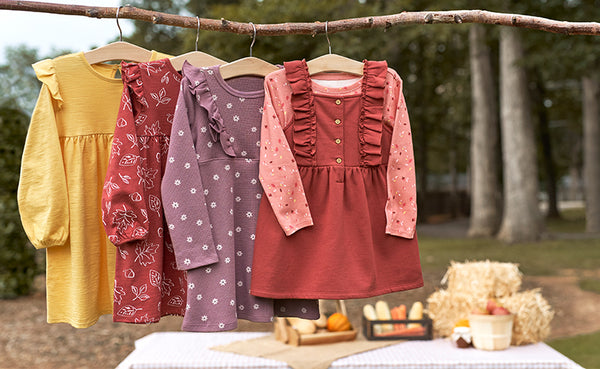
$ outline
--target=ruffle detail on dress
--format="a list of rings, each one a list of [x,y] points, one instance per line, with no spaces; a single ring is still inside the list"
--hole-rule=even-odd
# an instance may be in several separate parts
[[[286,71],[286,77],[291,87],[292,91],[291,101],[294,112],[293,140],[295,154],[299,156],[310,160],[314,160],[316,149],[316,118],[310,78],[307,65],[304,59],[300,61],[284,62],[284,66]]]
[[[203,73],[201,73],[201,78],[194,79],[194,81],[190,80],[189,73],[186,73],[186,69],[193,68],[193,66],[184,64],[183,69],[186,78],[181,82],[186,84],[195,97],[199,105],[207,111],[209,130],[213,142],[219,142],[222,148],[226,154],[232,157],[236,157],[234,149],[232,136],[228,133],[224,125],[223,119],[210,93],[210,89]]]
[[[361,157],[361,165],[379,165],[381,162],[381,147],[382,127],[384,96],[384,92],[387,70],[387,62],[383,61],[370,61],[364,60],[364,70],[362,94],[363,103],[360,115],[359,128],[360,151]]]
[[[60,93],[58,80],[56,76],[56,73],[53,60],[49,59],[46,59],[33,64],[33,68],[35,72],[37,77],[43,84],[47,86],[49,90],[52,97],[57,103],[58,108],[61,108],[64,101]]]
[[[148,103],[144,95],[143,80],[142,82],[140,64],[146,64],[144,63],[133,63],[121,62],[121,78],[126,86],[128,87],[131,92],[131,96],[135,98],[139,102],[142,107],[148,108]]]

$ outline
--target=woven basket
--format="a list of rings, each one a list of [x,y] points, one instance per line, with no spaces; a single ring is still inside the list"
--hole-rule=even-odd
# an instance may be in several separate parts
[[[476,348],[484,350],[503,350],[509,347],[511,342],[514,315],[490,315],[470,314],[469,319],[473,341],[473,344]]]

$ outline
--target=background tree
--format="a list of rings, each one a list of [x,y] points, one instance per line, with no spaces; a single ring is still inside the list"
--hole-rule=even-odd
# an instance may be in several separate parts
[[[504,209],[502,222],[498,237],[508,242],[520,242],[536,240],[540,237],[541,224],[538,201],[538,189],[536,151],[533,128],[531,121],[529,99],[527,87],[527,78],[524,67],[519,64],[524,55],[519,30],[514,28],[503,27],[500,32],[500,87],[502,150],[504,181]]]

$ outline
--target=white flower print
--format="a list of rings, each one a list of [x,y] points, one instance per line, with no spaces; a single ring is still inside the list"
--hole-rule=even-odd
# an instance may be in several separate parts
[[[281,313],[282,312],[286,312],[286,307],[282,306],[280,308]]]
[[[230,137],[229,140],[232,144],[235,140],[235,138],[234,137]]]
[[[230,300],[230,306],[234,306],[235,304],[235,300]]]
[[[238,233],[242,231],[242,228],[238,226],[239,227],[236,227],[235,231]]]
[[[195,194],[197,192],[196,188],[191,188],[190,191],[191,194]]]
[[[230,209],[229,214],[232,215],[233,215],[233,209]]]
[[[179,179],[178,179],[174,181],[174,183],[177,187],[178,186],[181,184],[181,180]]]
[[[227,165],[225,165],[224,169],[228,171],[229,171],[231,167],[230,166],[228,163]]]
[[[245,100],[245,98],[239,98],[240,103],[241,102],[244,102]]]
[[[209,319],[208,318],[206,315],[203,315],[201,318],[202,321],[205,322]]]
[[[218,98],[218,96],[216,95],[212,95],[213,102],[214,100],[215,102]]]
[[[202,249],[205,251],[209,250],[208,249],[208,244],[207,246],[206,244],[202,246]]]
[[[257,127],[252,127],[251,130],[251,132],[257,132]]]
[[[259,113],[262,114],[263,114],[264,110],[263,106],[262,105],[259,109]]]
[[[247,217],[250,218],[253,216],[252,212],[248,211],[246,214]]]
[[[216,247],[216,249],[220,251],[221,249],[222,251],[223,246],[220,244],[219,243]]]
[[[252,270],[250,266],[247,266],[246,268],[246,272],[249,273],[251,273],[251,269]]]
[[[226,106],[228,109],[231,109],[233,105],[231,104],[233,103],[227,103]]]
[[[221,330],[222,329],[225,327],[225,324],[221,322],[221,324],[220,322],[218,326]]]
[[[260,306],[258,305],[260,304],[254,304],[253,307],[255,310],[258,310]]]
[[[258,193],[257,195],[256,193],[256,197],[257,199],[261,199],[262,195],[263,194]]]
[[[239,178],[241,174],[238,172],[236,172],[235,175],[236,178]]]
[[[187,219],[187,215],[186,214],[182,214],[180,218],[181,221],[185,221]]]
[[[242,151],[241,154],[243,156],[247,156],[247,152],[246,151]]]
[[[251,240],[255,240],[255,234],[251,234],[250,237]]]
[[[188,287],[189,289],[193,289],[195,288],[195,284],[193,283],[188,283]]]
[[[203,222],[200,218],[199,221],[198,219],[196,223],[199,227],[200,226],[204,223]]]
[[[239,305],[238,308],[238,310],[242,310],[241,311],[245,309],[245,306],[243,305]]]
[[[234,121],[237,122],[238,122],[240,118],[239,117],[238,115],[234,115],[233,118]]]
[[[218,299],[217,298],[213,298],[212,303],[214,305],[218,304]]]
[[[256,144],[257,147],[260,147],[261,146],[260,141],[257,141]]]
[[[231,260],[229,257],[226,257],[224,260],[226,264],[229,264]]]
[[[193,242],[193,238],[190,236],[188,236],[186,240],[189,244],[190,243]]]
[[[307,309],[304,307],[302,308],[301,309],[302,313],[307,313]]]
[[[233,231],[231,230],[228,231],[228,236],[231,237],[233,236]]]
[[[184,261],[185,266],[186,265],[190,265],[191,264],[191,260],[188,258],[187,257]]]
[[[225,286],[226,285],[226,281],[225,279],[221,279],[219,283],[221,286]]]
[[[155,258],[154,256],[157,252],[160,244],[155,244],[145,240],[135,246],[135,252],[136,256],[133,262],[138,262],[145,267],[155,262]]]
[[[218,174],[214,174],[216,175],[213,175],[213,180],[215,180],[216,181],[220,179],[218,178],[220,178]]]
[[[175,229],[175,225],[173,224],[169,224],[168,227],[170,230],[174,230]]]
[[[237,196],[235,199],[236,202],[240,202],[241,201],[241,197]]]
[[[251,178],[251,182],[250,180],[251,184],[257,184],[257,180],[253,178],[252,180]]]
[[[213,144],[212,141],[208,141],[210,142],[207,142],[207,147],[212,148]]]
[[[207,73],[211,75],[213,75],[214,71],[210,69],[207,68]]]
[[[237,253],[237,257],[238,255],[239,257],[243,256],[243,252],[241,251],[237,251],[236,255]]]
[[[207,189],[206,188],[203,192],[205,196],[209,194],[209,190]]]
[[[185,163],[184,166],[185,169],[189,169],[191,167],[190,163]]]
[[[183,130],[179,130],[178,133],[179,136],[183,136],[184,135],[184,131]]]
[[[238,281],[237,284],[238,287],[242,287],[243,286],[243,282],[242,281]]]
[[[198,301],[202,300],[202,294],[198,294],[197,296],[196,294],[196,300]]]
[[[191,306],[188,304],[186,304],[186,311],[191,309]]]
[[[216,202],[211,202],[210,206],[212,207],[210,208],[216,208],[217,205]]]
[[[168,163],[173,163],[175,161],[174,157],[169,157],[168,161],[170,162]]]
[[[208,274],[210,274],[212,270],[210,267],[206,267],[208,268],[205,268],[205,272]]]
[[[202,132],[200,133],[206,133],[207,132],[207,128],[205,127],[201,127],[200,131]]]

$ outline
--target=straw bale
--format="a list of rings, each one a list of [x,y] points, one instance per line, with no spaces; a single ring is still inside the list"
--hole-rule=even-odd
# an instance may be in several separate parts
[[[463,292],[452,292],[448,290],[438,290],[430,295],[427,300],[428,306],[428,315],[433,321],[434,335],[440,337],[450,336],[455,324],[461,319],[468,319],[469,314],[476,306],[485,306],[486,301],[486,297],[477,296]]]
[[[452,292],[468,292],[473,295],[484,298],[508,296],[518,291],[521,285],[522,280],[522,276],[518,268],[518,264],[487,261],[476,261],[461,263],[452,261],[442,281],[442,285],[446,280],[448,284],[448,290]]]
[[[502,304],[511,312],[515,315],[511,345],[518,345],[528,344],[542,341],[548,337],[550,333],[550,325],[554,312],[548,302],[543,298],[539,289],[533,289],[507,296],[498,300]]]

